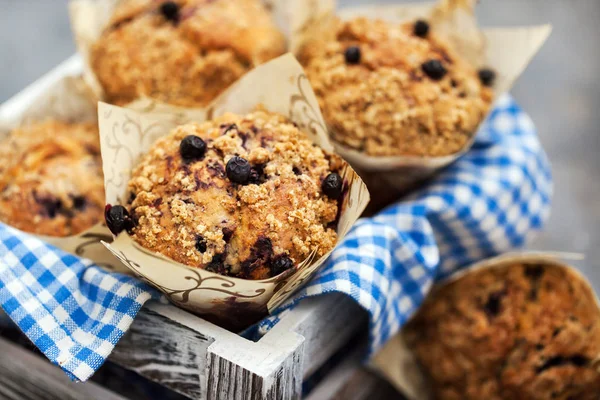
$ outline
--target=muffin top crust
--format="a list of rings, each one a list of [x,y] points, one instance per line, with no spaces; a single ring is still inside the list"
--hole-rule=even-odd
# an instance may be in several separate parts
[[[308,41],[301,51],[300,57],[312,85],[334,140],[348,147],[373,156],[441,156],[456,153],[466,145],[489,110],[493,95],[494,71],[487,69],[478,70],[463,59],[423,20],[401,24],[396,24],[364,18],[356,18],[348,21],[335,20],[329,33]]]
[[[55,120],[36,123],[13,130],[0,146],[0,220],[18,229],[43,235],[64,237],[77,234],[101,221],[104,204],[104,186],[100,154],[98,132],[96,125],[91,123],[67,123]]]
[[[595,400],[600,390],[600,372],[597,365],[600,354],[600,312],[592,291],[582,278],[566,268],[548,264],[519,263],[511,265],[477,270],[441,287],[430,296],[407,327],[405,338],[429,377],[436,399],[583,399]]]
[[[332,249],[337,241],[336,229],[339,203],[342,197],[343,183],[340,175],[343,164],[340,158],[323,150],[311,142],[305,134],[283,116],[263,110],[257,110],[244,116],[229,113],[210,121],[179,126],[157,141],[134,169],[128,187],[131,195],[124,214],[133,221],[129,228],[134,240],[144,247],[184,264],[227,275],[250,279],[263,279],[277,275],[295,266],[314,252],[320,256]]]
[[[121,106],[142,97],[150,97],[166,103],[183,106],[205,106],[230,85],[255,66],[282,54],[285,50],[285,39],[272,20],[271,16],[260,0],[187,0],[167,1],[145,0],[121,0],[117,5],[108,26],[91,50],[90,65],[105,92],[107,101]]]

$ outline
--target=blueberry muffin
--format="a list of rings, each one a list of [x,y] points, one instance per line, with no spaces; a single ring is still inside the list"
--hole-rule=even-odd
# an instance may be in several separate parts
[[[494,72],[489,69],[477,70],[463,59],[423,20],[402,24],[393,24],[378,20],[358,18],[346,22],[334,21],[332,30],[315,40],[309,40],[302,50],[300,56],[318,99],[334,140],[348,147],[372,156],[423,156],[432,157],[453,154],[464,148],[489,110],[493,95]]]
[[[101,221],[104,207],[104,186],[100,153],[98,131],[95,124],[87,123],[67,123],[54,120],[50,120],[15,129],[0,145],[0,221],[22,230],[43,235],[63,237],[77,234]]]
[[[263,279],[277,275],[291,268],[314,252],[320,257],[335,246],[339,205],[344,189],[341,176],[342,160],[318,147],[292,123],[280,115],[260,110],[244,116],[227,114],[208,122],[180,126],[156,142],[133,171],[128,186],[130,198],[125,207],[117,206],[107,209],[107,224],[116,235],[125,228],[141,246],[187,265],[226,275],[249,279]]]
[[[597,400],[600,393],[600,314],[593,293],[585,281],[569,269],[552,265],[526,263],[479,270],[441,287],[430,296],[406,329],[405,337],[429,379],[436,399],[484,399],[537,400],[558,399]]]
[[[126,104],[140,97],[150,97],[164,102],[182,106],[205,106],[230,85],[255,66],[282,54],[285,50],[285,40],[274,24],[270,15],[260,0],[187,0],[167,1],[145,0],[121,0],[117,5],[110,23],[99,39],[92,47],[90,57],[91,67],[104,90],[109,102],[120,105]]]

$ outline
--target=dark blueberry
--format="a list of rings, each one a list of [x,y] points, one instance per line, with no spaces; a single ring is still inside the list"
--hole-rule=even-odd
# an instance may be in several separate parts
[[[132,221],[126,208],[119,205],[112,206],[110,205],[106,205],[105,212],[105,218],[107,226],[113,234],[117,235],[124,230],[129,230],[133,225]]]
[[[269,264],[273,254],[273,248],[272,243],[270,239],[265,237],[259,237],[251,249],[251,254],[246,260],[241,263],[241,275],[246,277],[250,276],[253,271],[260,266]]]
[[[533,280],[539,280],[542,276],[544,272],[544,268],[542,265],[534,264],[530,264],[525,266],[524,275],[530,279]]]
[[[224,275],[227,271],[227,266],[224,264],[226,256],[225,254],[215,254],[210,262],[206,265],[205,269],[208,271]]]
[[[339,199],[342,193],[343,183],[341,176],[337,173],[330,173],[323,181],[321,186],[323,193],[327,196],[332,199]]]
[[[359,47],[355,46],[351,46],[346,49],[344,54],[346,63],[349,64],[357,64],[360,62],[361,56],[361,51]]]
[[[270,267],[271,271],[271,276],[276,276],[294,267],[293,261],[289,257],[285,255],[281,255],[276,258],[272,263]]]
[[[227,244],[231,239],[233,235],[234,231],[234,230],[227,227],[222,228],[223,239]]]
[[[73,207],[77,210],[82,210],[86,207],[87,203],[87,201],[85,197],[83,196],[75,196],[73,199]]]
[[[226,172],[227,176],[232,182],[240,184],[244,184],[248,183],[250,177],[251,169],[252,169],[248,161],[244,158],[237,156],[233,156],[228,162],[226,166]]]
[[[254,245],[253,252],[259,256],[261,258],[266,257],[270,257],[272,253],[272,242],[269,238],[263,237],[259,237],[255,243]]]
[[[180,154],[183,159],[188,161],[202,158],[206,151],[206,144],[203,139],[197,136],[193,135],[189,135],[182,140],[180,144]]]
[[[479,78],[483,85],[488,86],[492,86],[495,80],[496,75],[495,71],[492,70],[488,68],[485,68],[478,71]]]
[[[500,313],[501,309],[501,300],[504,294],[503,292],[495,292],[490,294],[486,303],[484,306],[484,311],[488,316],[488,317],[492,318],[496,316]]]
[[[419,19],[415,22],[413,31],[415,35],[419,37],[426,37],[429,31],[429,23],[424,20]]]
[[[180,17],[179,12],[179,5],[173,1],[165,1],[165,2],[161,4],[160,9],[161,14],[168,20],[175,22],[178,22]]]
[[[63,205],[62,200],[51,197],[45,197],[43,198],[36,198],[37,202],[44,208],[46,215],[50,218],[55,218],[63,209]]]
[[[442,64],[440,60],[432,59],[422,64],[422,71],[432,79],[437,80],[441,79],[446,75],[447,71],[445,67]]]
[[[295,165],[292,170],[295,175],[297,176],[302,175],[302,171],[297,167]]]
[[[202,253],[206,252],[207,248],[207,244],[205,239],[201,236],[197,236],[195,246],[197,250],[201,253]]]

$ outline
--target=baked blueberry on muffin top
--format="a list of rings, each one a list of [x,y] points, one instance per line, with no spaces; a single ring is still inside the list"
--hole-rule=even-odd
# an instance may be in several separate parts
[[[363,18],[357,18],[346,22],[335,21],[332,31],[308,42],[301,51],[300,57],[318,99],[334,140],[346,146],[373,156],[397,156],[401,155],[440,156],[456,153],[466,145],[489,110],[493,95],[494,72],[490,69],[477,70],[462,58],[423,20],[402,24],[395,24]]]
[[[15,129],[0,145],[0,220],[21,230],[49,236],[69,236],[79,233],[101,221],[104,204],[104,186],[97,128],[95,124],[75,123],[71,124],[52,120]]]
[[[204,106],[253,67],[282,54],[285,50],[285,40],[274,24],[270,15],[260,0],[177,0],[173,1],[141,0],[121,0],[117,5],[109,25],[92,48],[90,59],[91,67],[104,90],[109,102],[120,105],[126,104],[140,97],[150,97],[168,103],[184,106]]]
[[[226,114],[209,122],[181,125],[157,141],[134,169],[128,187],[130,194],[124,212],[118,208],[111,214],[122,229],[127,229],[136,241],[145,248],[162,254],[180,263],[227,275],[250,279],[263,279],[277,275],[295,266],[314,252],[320,257],[335,246],[338,205],[343,196],[342,160],[313,144],[305,134],[283,116],[259,109],[246,115]]]

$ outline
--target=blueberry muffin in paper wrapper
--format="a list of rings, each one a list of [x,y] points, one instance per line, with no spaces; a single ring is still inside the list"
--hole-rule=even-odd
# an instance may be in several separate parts
[[[561,254],[543,253],[513,253],[483,261],[457,274],[434,288],[421,307],[399,334],[392,339],[373,359],[372,365],[410,399],[436,399],[440,400],[469,399],[597,399],[600,392],[600,309],[597,297],[587,280],[574,268],[557,258]]]
[[[294,32],[299,57],[313,86],[337,152],[350,162],[365,181],[374,195],[374,202],[383,205],[395,199],[413,185],[454,161],[470,148],[477,132],[491,110],[497,95],[507,92],[549,35],[550,26],[499,28],[480,30],[474,16],[474,1],[460,0],[443,0],[434,5],[367,6],[341,9],[338,16],[318,19],[318,23]]]
[[[78,49],[84,60],[86,80],[98,98],[109,103],[122,106],[141,98],[148,97],[160,102],[185,107],[205,107],[228,87],[254,67],[281,55],[287,51],[291,15],[295,23],[302,23],[302,18],[322,13],[323,6],[314,0],[272,1],[250,0],[72,0],[70,4],[71,23]],[[295,10],[301,10],[304,14],[298,15]]]
[[[313,92],[299,63],[288,54],[256,68],[231,87],[206,109],[183,109],[143,99],[124,108],[99,103],[99,121],[107,207],[107,222],[117,236],[107,248],[136,274],[165,293],[169,299],[180,306],[213,320],[230,329],[238,329],[256,321],[287,298],[298,286],[307,281],[345,235],[366,207],[370,197],[366,187],[350,166],[334,153]]]
[[[0,174],[0,222],[29,233],[66,251],[92,260],[110,270],[127,271],[101,244],[100,240],[111,240],[111,233],[103,224],[104,192],[97,122],[97,109],[88,88],[80,77],[64,76],[49,86],[37,97],[21,95],[0,107],[0,140],[2,144]]]

